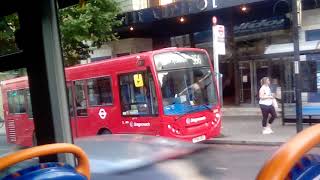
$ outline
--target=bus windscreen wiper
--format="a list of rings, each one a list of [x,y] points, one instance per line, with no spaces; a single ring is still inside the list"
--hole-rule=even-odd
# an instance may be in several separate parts
[[[199,105],[204,107],[211,112],[213,112],[211,107],[205,104],[203,104]]]

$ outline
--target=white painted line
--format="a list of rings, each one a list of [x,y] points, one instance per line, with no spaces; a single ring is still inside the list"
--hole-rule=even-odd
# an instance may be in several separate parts
[[[220,167],[216,167],[215,169],[219,170],[223,170],[224,171],[228,170],[228,168]]]

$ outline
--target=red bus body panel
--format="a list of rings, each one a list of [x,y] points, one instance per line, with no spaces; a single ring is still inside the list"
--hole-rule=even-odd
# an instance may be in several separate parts
[[[112,86],[113,104],[104,106],[95,106],[87,108],[88,116],[84,117],[70,116],[71,124],[74,138],[79,137],[97,135],[103,128],[107,129],[113,133],[127,133],[125,134],[135,133],[153,135],[157,135],[191,141],[196,137],[205,135],[205,139],[220,135],[221,123],[221,111],[219,101],[212,111],[206,110],[198,112],[187,114],[175,121],[178,116],[172,116],[164,115],[161,90],[155,66],[153,62],[153,55],[159,53],[171,51],[199,51],[204,52],[208,55],[204,50],[189,48],[169,48],[160,50],[147,52],[93,63],[66,68],[65,70],[67,85],[68,86],[77,80],[84,80],[99,77],[110,77]],[[155,116],[141,116],[137,117],[131,116],[122,116],[121,107],[119,85],[119,75],[122,74],[146,70],[147,68],[151,71],[155,84],[155,88],[158,105],[158,110],[159,114]],[[26,77],[5,81],[2,86],[2,95],[3,93],[7,138],[8,142],[24,146],[32,146],[32,136],[34,132],[33,121],[29,119],[26,114],[12,115],[8,113],[8,102],[6,96],[8,90],[28,88],[28,82]],[[98,114],[102,108],[106,113],[106,118],[102,119]],[[138,62],[138,59],[143,59],[144,63],[142,67]],[[141,124],[148,124],[148,126],[134,126],[134,123]],[[186,118],[192,119],[192,123],[186,124]],[[16,140],[12,141],[10,133],[15,135]],[[211,70],[213,73],[213,67],[210,60]],[[13,125],[16,128],[14,133],[12,129]],[[14,125],[10,124],[14,121]]]

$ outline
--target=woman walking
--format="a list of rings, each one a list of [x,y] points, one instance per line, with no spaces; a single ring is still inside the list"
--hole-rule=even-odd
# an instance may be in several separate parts
[[[277,116],[275,110],[275,108],[273,104],[274,102],[274,98],[271,92],[271,90],[269,86],[270,84],[270,79],[267,77],[265,77],[261,79],[260,84],[261,82],[261,87],[259,91],[259,103],[262,113],[263,118],[262,121],[263,131],[262,129],[262,134],[269,134],[273,133],[272,128],[271,130],[271,125],[276,117]],[[271,115],[270,119],[268,121],[269,114]]]

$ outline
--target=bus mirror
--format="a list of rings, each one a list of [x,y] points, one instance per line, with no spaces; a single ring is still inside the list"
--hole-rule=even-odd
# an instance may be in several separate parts
[[[144,85],[143,78],[142,74],[134,74],[133,79],[134,77],[134,81],[135,87],[143,87]]]

